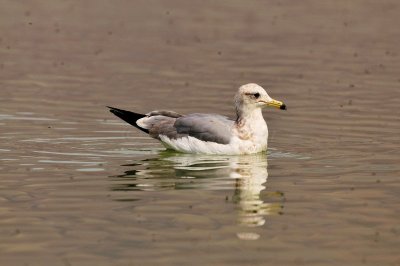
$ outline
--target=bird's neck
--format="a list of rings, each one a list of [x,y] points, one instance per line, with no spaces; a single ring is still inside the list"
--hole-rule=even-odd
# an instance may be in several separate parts
[[[250,108],[252,109],[246,108],[237,108],[236,113],[237,113],[237,117],[235,122],[238,127],[255,127],[258,125],[266,125],[266,123],[263,117],[262,113],[261,108]]]

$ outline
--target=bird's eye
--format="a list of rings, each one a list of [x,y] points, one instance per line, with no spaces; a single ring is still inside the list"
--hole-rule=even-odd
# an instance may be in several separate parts
[[[253,95],[257,100],[260,96],[260,94],[258,93],[254,93]]]

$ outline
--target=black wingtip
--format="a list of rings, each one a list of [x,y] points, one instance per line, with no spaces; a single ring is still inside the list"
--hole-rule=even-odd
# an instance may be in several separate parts
[[[120,117],[121,118],[119,114],[118,116],[118,113],[119,109],[113,107],[107,106],[109,109],[109,111],[118,117]]]
[[[109,111],[113,113],[117,111],[122,112],[124,112],[124,110],[109,106],[105,106],[110,109]],[[127,112],[126,110],[125,112]]]
[[[111,110],[108,110],[116,116],[128,123],[142,131],[146,133],[150,133],[149,132],[147,129],[139,127],[136,123],[137,120],[142,118],[146,116],[147,115],[132,112],[120,109],[114,107],[106,106],[107,107]]]

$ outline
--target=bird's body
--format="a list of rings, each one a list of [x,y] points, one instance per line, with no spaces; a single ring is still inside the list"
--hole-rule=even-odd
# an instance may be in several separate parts
[[[213,114],[201,114],[197,113],[186,115],[182,115],[172,111],[153,111],[145,115],[110,107],[111,112],[125,121],[139,129],[147,133],[152,137],[161,141],[165,147],[182,152],[189,153],[218,154],[248,154],[261,152],[267,150],[268,138],[268,128],[261,111],[261,107],[265,105],[270,105],[284,109],[287,107],[281,102],[276,101],[269,97],[263,88],[255,84],[248,84],[241,87],[235,97],[235,103],[237,116],[236,120],[232,120],[224,116]]]

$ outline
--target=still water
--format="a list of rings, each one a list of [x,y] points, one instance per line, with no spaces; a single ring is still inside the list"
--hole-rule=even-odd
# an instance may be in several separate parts
[[[334,265],[400,265],[400,154],[399,41],[400,5],[395,1],[330,2],[312,1],[219,2],[209,1],[74,1],[26,2],[0,1],[0,219],[0,265]],[[164,151],[160,144],[116,118],[107,111],[106,105],[143,112],[159,109],[171,109],[181,113],[206,112],[233,115],[233,96],[239,86],[253,81],[265,87],[271,96],[287,103],[288,112],[268,108],[264,113],[270,129],[268,153],[243,156],[214,156],[188,155]]]

